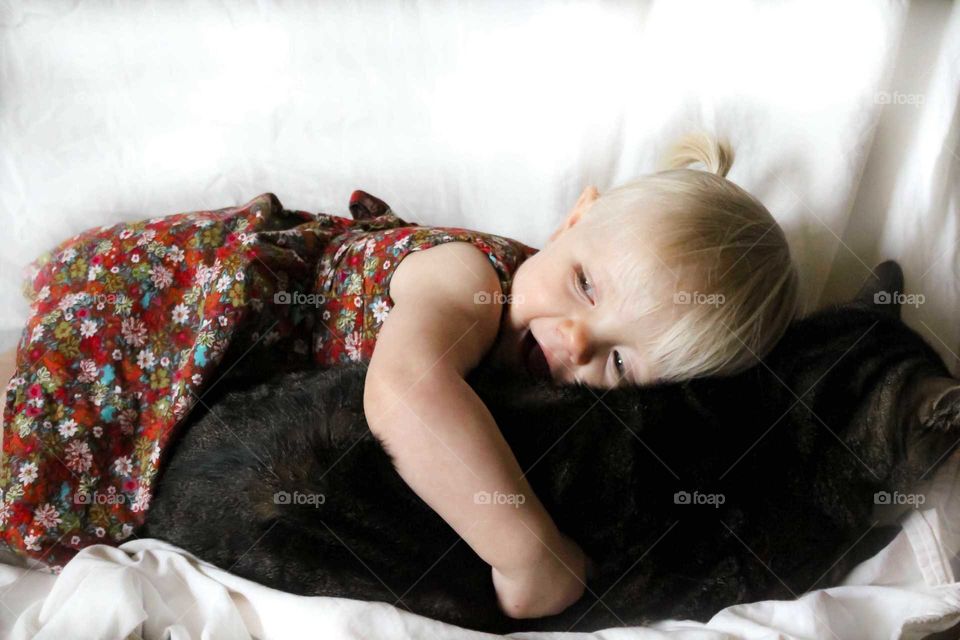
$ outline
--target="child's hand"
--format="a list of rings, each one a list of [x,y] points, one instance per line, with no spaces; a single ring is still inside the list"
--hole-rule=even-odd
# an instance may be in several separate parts
[[[532,618],[553,615],[561,612],[577,601],[582,596],[588,575],[593,573],[590,560],[573,540],[561,533],[558,540],[548,548],[541,544],[542,552],[526,566],[505,572],[492,568],[492,577],[500,608],[507,615],[513,618]]]

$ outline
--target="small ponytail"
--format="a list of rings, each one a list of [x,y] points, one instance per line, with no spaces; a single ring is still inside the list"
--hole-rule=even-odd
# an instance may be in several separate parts
[[[698,162],[704,165],[707,171],[722,177],[726,176],[733,162],[734,154],[729,144],[724,140],[718,140],[705,132],[696,132],[684,136],[674,144],[665,158],[661,163],[661,170],[681,169]]]

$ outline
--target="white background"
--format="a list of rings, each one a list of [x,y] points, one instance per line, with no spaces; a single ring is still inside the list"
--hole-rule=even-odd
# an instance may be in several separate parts
[[[16,2],[0,1],[0,226],[5,234],[0,255],[0,345],[13,345],[29,313],[18,287],[24,265],[57,242],[94,225],[243,203],[265,191],[276,193],[285,207],[348,216],[347,197],[356,188],[385,199],[402,217],[423,223],[473,227],[541,247],[586,184],[603,190],[655,169],[657,159],[676,136],[698,126],[728,137],[737,155],[730,178],[760,198],[786,229],[801,272],[805,310],[848,297],[883,258],[899,259],[906,272],[908,292],[925,294],[925,302],[906,316],[955,367],[960,337],[958,318],[957,108],[960,26],[950,5],[861,2],[718,3],[532,2]]]

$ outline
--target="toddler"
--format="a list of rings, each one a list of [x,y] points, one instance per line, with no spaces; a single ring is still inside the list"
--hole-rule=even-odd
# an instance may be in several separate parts
[[[484,357],[523,368],[562,383],[604,388],[736,373],[761,359],[785,331],[797,308],[797,276],[783,232],[763,205],[724,177],[732,161],[729,149],[703,134],[683,138],[668,160],[668,170],[629,182],[601,196],[589,186],[545,247],[518,265],[509,293],[501,290],[482,253],[466,243],[446,244],[407,258],[397,269],[390,288],[395,305],[380,332],[367,375],[364,406],[370,428],[384,442],[404,480],[490,564],[500,607],[511,617],[537,617],[560,612],[582,596],[589,562],[577,545],[559,532],[535,495],[484,405],[463,379]],[[699,160],[708,171],[681,168]]]
[[[542,251],[496,235],[452,227],[428,227],[400,220],[385,202],[360,190],[349,203],[353,219],[284,209],[274,194],[263,194],[243,206],[186,213],[92,229],[66,241],[36,261],[25,290],[34,307],[8,371],[0,471],[0,541],[19,554],[41,561],[56,573],[80,549],[93,543],[115,544],[137,534],[166,451],[189,412],[220,380],[246,367],[264,374],[279,369],[369,361],[363,406],[371,429],[391,454],[399,474],[489,565],[501,608],[512,617],[536,617],[559,612],[581,597],[590,564],[578,546],[558,530],[533,492],[485,406],[465,382],[466,375],[486,358],[560,383],[607,388],[738,372],[766,355],[797,310],[797,278],[784,235],[764,206],[725,178],[732,159],[729,149],[706,135],[686,136],[668,157],[667,170],[629,182],[602,195],[589,186]],[[707,170],[685,169],[697,161]]]

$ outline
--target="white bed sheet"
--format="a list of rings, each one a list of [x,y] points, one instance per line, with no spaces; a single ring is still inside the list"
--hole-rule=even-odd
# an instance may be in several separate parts
[[[800,265],[806,309],[846,297],[882,259],[897,258],[906,270],[908,290],[926,295],[925,304],[905,308],[905,318],[960,372],[958,225],[957,97],[960,92],[960,11],[946,4],[885,2],[677,3],[578,2],[482,3],[277,2],[101,3],[90,0],[37,3],[0,0],[0,228],[0,349],[14,345],[29,311],[16,286],[24,264],[58,241],[92,226],[182,211],[235,205],[270,190],[289,208],[347,215],[347,197],[358,187],[384,199],[408,220],[487,229],[540,247],[587,183],[604,190],[654,168],[657,157],[677,134],[699,125],[729,137],[738,156],[729,177],[757,195],[783,224]],[[0,636],[25,637],[164,637],[288,637],[301,628],[329,638],[468,638],[476,635],[378,604],[331,598],[303,598],[266,589],[198,561],[160,541],[135,540],[118,549],[101,546],[86,549],[59,577],[0,563]],[[807,594],[797,602],[754,603],[725,609],[706,626],[676,621],[568,638],[912,638],[952,626],[960,619],[958,466],[955,461],[940,472],[939,504],[909,515],[899,538],[852,573],[844,586]]]
[[[314,637],[356,639],[448,639],[477,640],[496,636],[470,631],[409,613],[385,603],[370,603],[340,598],[297,596],[270,589],[217,568],[168,543],[152,539],[138,539],[116,548],[105,545],[88,546],[57,575],[0,564],[0,625],[10,630],[10,640],[77,638],[150,638],[232,640],[245,638],[284,639],[310,632]],[[857,566],[840,586],[799,595],[794,601],[768,601],[732,606],[716,614],[708,623],[668,620],[646,627],[613,628],[593,633],[514,633],[508,637],[566,640],[649,640],[810,639],[861,640],[917,638],[952,627],[960,620],[960,586],[956,551],[960,546],[960,452],[944,465],[927,486],[918,488],[928,498],[922,510],[908,510],[904,515],[877,513],[878,520],[899,516],[905,528],[882,552]]]

